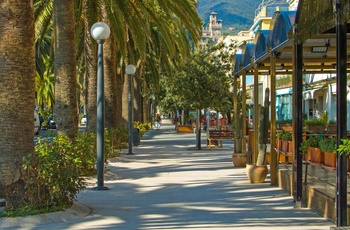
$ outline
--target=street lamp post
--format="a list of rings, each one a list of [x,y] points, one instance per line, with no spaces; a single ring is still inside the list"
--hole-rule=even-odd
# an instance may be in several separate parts
[[[96,190],[108,190],[108,188],[104,186],[104,162],[105,148],[104,125],[105,119],[104,112],[105,108],[104,89],[103,53],[103,44],[105,40],[109,37],[110,33],[110,28],[106,23],[102,22],[97,22],[92,26],[91,31],[91,36],[97,41],[98,45],[98,51],[97,74],[97,131],[96,129],[97,135],[97,187],[93,188]]]
[[[136,70],[136,67],[133,65],[131,64],[127,66],[125,70],[129,78],[129,82],[128,99],[128,144],[129,148],[128,151],[128,155],[132,155],[133,154],[132,149],[132,140],[133,136],[132,123],[132,75],[135,74]]]
[[[153,129],[154,125],[154,118],[155,120],[154,115],[154,106],[155,98],[153,95],[151,98],[151,129]]]

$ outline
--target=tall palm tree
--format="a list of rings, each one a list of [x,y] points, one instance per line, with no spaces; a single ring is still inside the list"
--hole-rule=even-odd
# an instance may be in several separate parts
[[[54,45],[54,63],[55,85],[55,93],[54,118],[56,121],[58,133],[66,133],[72,140],[77,133],[78,127],[77,100],[76,54],[75,33],[75,14],[74,0],[53,0],[54,36],[55,36]]]
[[[127,95],[128,81],[124,81],[128,78],[124,74],[123,66],[130,63],[134,64],[138,63],[138,69],[143,69],[136,76],[142,76],[144,67],[140,66],[147,57],[148,47],[151,47],[152,39],[152,33],[157,33],[163,36],[163,44],[161,48],[165,48],[163,62],[167,62],[164,66],[170,66],[170,62],[177,58],[178,60],[183,58],[189,53],[188,44],[188,34],[180,31],[189,31],[192,36],[194,41],[198,41],[201,27],[201,20],[197,14],[194,1],[188,0],[177,3],[173,1],[143,1],[137,0],[112,1],[96,1],[86,0],[86,9],[84,19],[89,22],[88,27],[84,27],[87,31],[95,21],[91,20],[91,15],[101,15],[101,8],[104,8],[104,20],[110,24],[112,34],[116,37],[115,42],[111,42],[107,40],[103,47],[105,51],[113,50],[112,53],[119,54],[116,68],[110,68],[118,70],[116,74],[105,72],[105,79],[111,79],[107,82],[117,82],[117,89],[106,86],[106,96],[117,90],[117,94],[111,98],[117,97],[117,104],[111,103],[116,109],[106,109],[106,123],[108,124],[108,117],[119,120],[120,110],[126,115],[127,109],[127,101],[124,96],[123,108],[120,107],[120,94]],[[88,109],[88,120],[93,120],[93,122],[88,124],[87,130],[96,130],[90,127],[95,125],[95,110]],[[132,52],[137,54],[136,58],[130,59],[130,52],[127,50],[130,45],[126,45],[132,41],[134,47]],[[94,84],[88,87],[89,98],[95,98],[95,89]],[[89,82],[93,83],[95,73],[91,73],[87,68],[87,74]],[[158,72],[161,68],[151,68],[152,76],[159,76]],[[94,108],[94,100],[89,100],[87,108]],[[152,27],[157,28],[156,32],[152,32]],[[180,59],[178,54],[183,55]],[[117,112],[117,116],[112,114]],[[128,120],[125,116],[123,120]],[[108,54],[104,55],[107,59]],[[185,26],[189,28],[185,30]],[[111,48],[109,44],[114,47]]]
[[[201,21],[197,13],[194,0],[173,1],[173,0],[152,1],[130,0],[111,1],[105,0],[100,1],[88,0],[75,0],[76,25],[78,26],[81,22],[81,18],[85,21],[84,25],[85,36],[80,36],[78,41],[85,41],[85,61],[83,62],[86,66],[87,96],[86,95],[88,120],[87,131],[94,131],[96,124],[96,52],[95,41],[91,41],[91,37],[89,31],[93,23],[101,19],[101,9],[103,8],[105,13],[104,18],[108,19],[110,24],[112,33],[115,37],[115,41],[110,42],[112,48],[109,47],[108,40],[104,46],[106,51],[111,49],[111,53],[118,55],[116,59],[117,67],[109,69],[117,70],[116,75],[112,70],[110,75],[107,70],[105,74],[105,79],[112,83],[106,85],[106,94],[114,91],[118,92],[110,98],[117,98],[115,104],[111,103],[113,110],[107,109],[111,114],[110,118],[106,117],[106,123],[114,123],[108,121],[115,118],[120,119],[120,98],[122,86],[121,83],[124,78],[125,80],[123,66],[131,62],[128,53],[127,43],[133,38],[134,49],[138,54],[136,59],[132,60],[133,63],[138,63],[138,69],[142,71],[137,75],[141,77],[146,70],[151,73],[148,78],[156,78],[150,83],[158,83],[160,67],[149,63],[148,69],[141,67],[145,65],[150,46],[163,48],[161,65],[167,67],[166,70],[170,70],[171,63],[175,60],[183,59],[189,52],[189,48],[184,48],[187,44],[189,33],[195,42],[199,40]],[[40,7],[40,12],[45,12],[45,15],[50,16],[50,4],[54,0],[34,0]],[[157,45],[158,42],[152,40],[156,33],[162,35],[162,47]],[[117,81],[117,89],[108,87],[108,85],[112,85]],[[47,28],[48,22],[46,21],[42,27]],[[80,9],[84,9],[82,16]],[[77,34],[82,35],[78,30]],[[188,34],[183,32],[188,30]],[[78,50],[78,54],[83,53]],[[116,117],[113,113],[117,113]],[[56,113],[56,117],[60,119]]]
[[[31,1],[6,0],[1,2],[0,27],[0,50],[2,50],[0,57],[0,121],[1,125],[0,140],[0,196],[5,196],[7,204],[7,206],[17,206],[23,198],[20,193],[23,189],[23,184],[24,171],[22,167],[22,157],[34,150],[33,110],[35,106],[35,62],[34,41],[35,37],[34,30],[34,19],[33,6]]]

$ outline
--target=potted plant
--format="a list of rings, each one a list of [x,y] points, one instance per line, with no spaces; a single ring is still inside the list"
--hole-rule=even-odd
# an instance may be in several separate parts
[[[282,149],[282,140],[284,135],[286,131],[284,130],[279,131],[276,135],[276,147],[277,151],[281,151]]]
[[[333,171],[336,169],[336,139],[332,137],[328,137],[330,138],[325,138],[319,141],[319,145],[324,157],[323,165],[322,165],[326,170]]]
[[[315,120],[305,120],[304,123],[306,127],[306,131],[323,131],[321,132],[325,131],[325,128],[326,124],[323,120],[317,119],[313,119]]]
[[[319,146],[319,139],[316,137],[312,137],[314,136],[310,137],[304,142],[303,147],[306,148],[307,160],[306,161],[312,165],[320,167],[323,163],[323,154],[320,149]]]
[[[350,139],[341,139],[341,145],[340,143],[337,149],[337,153],[340,155],[346,155],[347,157],[347,165],[348,177],[350,177]]]
[[[282,137],[282,151],[286,153],[287,153],[289,149],[289,145],[292,140],[292,133],[287,131],[284,131]]]
[[[336,132],[337,128],[336,121],[334,120],[330,120],[328,123],[327,127],[327,131],[332,132]]]
[[[286,131],[292,131],[292,120],[288,119],[286,120],[281,120],[277,121],[278,128]]]
[[[265,88],[265,94],[264,105],[260,106],[259,123],[259,146],[258,155],[256,160],[256,164],[247,164],[246,167],[246,173],[250,182],[253,183],[262,183],[265,181],[268,171],[268,170],[267,166],[265,162],[266,158],[266,151],[268,142],[269,116],[269,88]]]
[[[280,157],[280,162],[285,163],[291,163],[292,161],[292,150],[293,146],[292,141],[292,133],[288,131],[286,131],[283,136],[282,139],[282,150],[283,154],[281,159]]]

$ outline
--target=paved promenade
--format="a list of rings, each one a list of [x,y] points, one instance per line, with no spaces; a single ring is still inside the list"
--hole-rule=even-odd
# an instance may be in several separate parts
[[[311,230],[328,229],[335,225],[311,210],[294,208],[292,197],[280,189],[269,184],[269,178],[263,184],[250,184],[245,174],[245,168],[234,168],[231,159],[233,142],[225,142],[222,149],[207,149],[205,145],[205,134],[202,135],[203,150],[195,150],[195,134],[177,134],[168,120],[163,120],[163,124],[160,130],[150,130],[143,138],[140,145],[133,148],[134,155],[126,155],[126,149],[120,158],[113,158],[107,166],[109,170],[105,177],[105,185],[110,190],[102,191],[95,191],[91,189],[96,183],[95,179],[89,181],[89,187],[79,195],[77,204],[72,208],[66,211],[23,218],[6,218],[0,219],[0,229],[11,226],[11,229],[118,229],[141,229],[274,229],[307,229]]]

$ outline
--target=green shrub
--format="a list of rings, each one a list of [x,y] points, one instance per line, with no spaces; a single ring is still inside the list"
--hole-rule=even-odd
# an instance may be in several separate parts
[[[15,207],[10,205],[6,205],[6,209],[2,216],[9,216],[30,215],[47,212],[57,211],[71,206],[80,190],[85,189],[83,176],[88,176],[96,174],[97,155],[96,152],[96,133],[87,133],[79,133],[73,143],[67,136],[59,135],[50,140],[49,139],[43,140],[39,138],[33,153],[29,154],[23,158],[23,166],[27,173],[27,177],[25,177],[25,187],[23,203]],[[119,156],[117,149],[123,148],[123,143],[127,142],[128,138],[127,127],[110,130],[105,129],[105,153],[106,159],[112,157]]]
[[[287,131],[285,132],[284,133],[282,137],[282,140],[287,141],[291,141],[292,139],[292,133]]]
[[[318,148],[319,146],[319,139],[315,137],[309,137],[306,141],[302,142],[300,147],[299,149],[302,153],[306,153],[307,151],[307,147],[313,147]]]
[[[315,120],[306,120],[304,121],[305,125],[325,125],[328,123],[323,121],[324,120],[317,119],[313,119]]]
[[[292,120],[291,119],[288,119],[284,120],[278,120],[277,123],[279,125],[291,125],[292,124]]]
[[[89,133],[83,132],[85,133],[80,133],[76,136],[72,150],[74,154],[75,160],[80,170],[80,175],[84,176],[88,176],[96,174],[97,157],[96,150],[96,133],[92,132],[93,133]]]
[[[120,127],[122,128],[112,129],[105,129],[105,140],[106,152],[105,150],[106,159],[114,157],[120,156],[120,153],[117,151],[127,147],[125,143],[129,142],[128,141],[128,131],[127,127]]]
[[[148,123],[142,123],[137,121],[133,123],[133,128],[138,128],[140,132],[141,136],[141,137],[151,128],[151,124],[150,122]]]
[[[73,149],[73,143],[65,136],[61,135],[56,137],[53,141],[42,141],[39,139],[34,152],[23,158],[23,166],[25,170],[27,170],[28,175],[25,179],[26,183],[26,199],[27,203],[26,208],[37,210],[43,209],[48,210],[54,209],[60,207],[66,208],[71,206],[79,191],[85,188],[84,184],[84,180],[81,176],[79,167],[80,160],[76,158]]]
[[[284,130],[282,130],[282,131],[276,134],[276,137],[285,141],[291,141],[292,139],[292,133]]]
[[[326,111],[322,111],[324,112],[321,112],[319,120],[321,120],[323,123],[324,124],[326,125],[328,122],[328,112]]]
[[[321,151],[326,152],[335,152],[336,150],[336,139],[331,137],[329,138],[325,138],[320,140],[319,143],[319,144]]]
[[[338,147],[337,152],[341,155],[345,155],[349,156],[350,154],[350,139],[341,139],[341,143],[342,142]]]
[[[285,130],[281,130],[283,131],[277,133],[276,136],[277,138],[282,139],[283,135],[284,136],[286,131]]]

